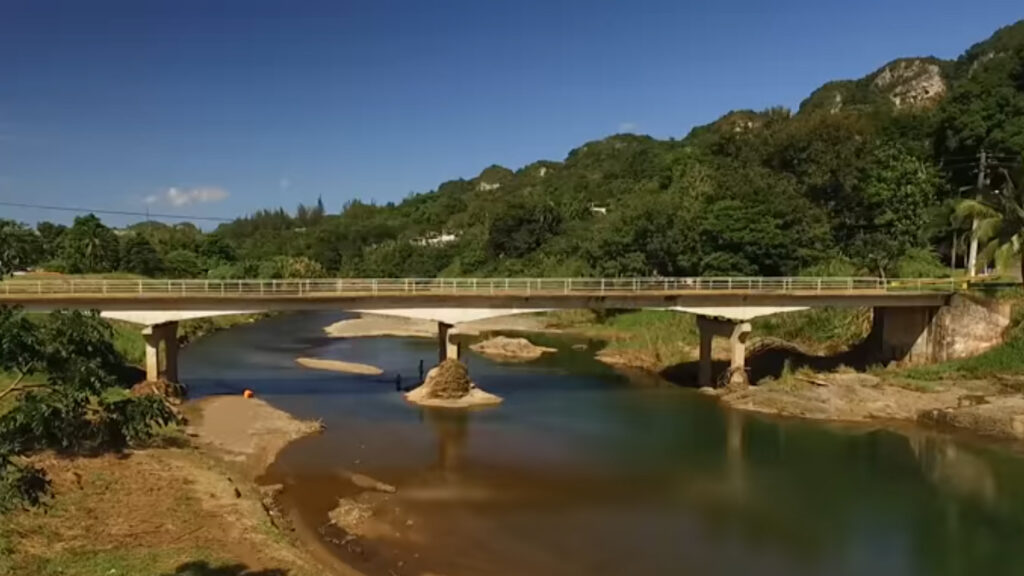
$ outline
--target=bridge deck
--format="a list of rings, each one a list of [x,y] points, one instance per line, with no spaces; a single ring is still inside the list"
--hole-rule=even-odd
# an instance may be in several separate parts
[[[524,278],[362,279],[232,280],[108,280],[73,278],[56,278],[41,280],[10,280],[0,283],[0,304],[17,304],[32,308],[173,309],[217,309],[256,310],[330,308],[376,309],[430,307],[471,308],[611,308],[717,306],[940,306],[956,290],[953,279],[801,278],[698,278],[528,279]]]

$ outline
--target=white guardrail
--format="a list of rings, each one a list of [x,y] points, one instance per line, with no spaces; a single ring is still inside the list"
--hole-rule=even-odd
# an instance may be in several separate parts
[[[333,279],[221,280],[90,279],[82,278],[12,279],[0,282],[0,296],[166,296],[171,297],[340,296],[439,294],[454,295],[606,295],[648,293],[724,292],[779,293],[880,293],[946,293],[955,291],[956,280],[948,279],[819,278],[811,277],[703,277],[697,278],[383,278],[372,279],[340,278]]]

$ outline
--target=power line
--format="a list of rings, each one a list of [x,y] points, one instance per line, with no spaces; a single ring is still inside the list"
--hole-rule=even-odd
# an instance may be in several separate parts
[[[131,211],[97,209],[73,207],[45,205],[0,201],[0,206],[4,206],[66,212],[129,216],[140,216],[148,219],[155,218],[159,218],[179,220],[192,220],[226,222],[230,222],[235,219],[211,216],[188,216],[172,214],[158,213]]]

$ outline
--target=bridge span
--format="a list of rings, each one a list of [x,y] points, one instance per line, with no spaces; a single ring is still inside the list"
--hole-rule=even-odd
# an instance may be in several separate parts
[[[957,288],[952,279],[816,278],[430,278],[235,280],[205,280],[98,279],[57,277],[42,279],[16,279],[0,282],[0,305],[19,305],[29,310],[44,311],[64,308],[97,309],[105,316],[142,324],[147,344],[147,378],[176,380],[177,322],[185,319],[236,313],[303,310],[331,310],[376,313],[437,321],[439,326],[439,358],[459,357],[460,349],[447,338],[453,325],[491,317],[561,309],[662,309],[697,314],[701,337],[700,384],[711,385],[711,340],[715,335],[730,338],[732,355],[732,373],[743,373],[746,341],[754,317],[816,307],[873,307],[882,345],[894,359],[913,361],[926,355],[928,329],[938,311],[948,305]]]

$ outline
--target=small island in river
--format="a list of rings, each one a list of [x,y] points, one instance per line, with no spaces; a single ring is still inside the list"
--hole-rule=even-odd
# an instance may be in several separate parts
[[[375,366],[359,363],[336,360],[304,357],[296,358],[296,363],[300,365],[308,368],[352,374],[367,375],[379,375],[383,374],[383,370]]]

